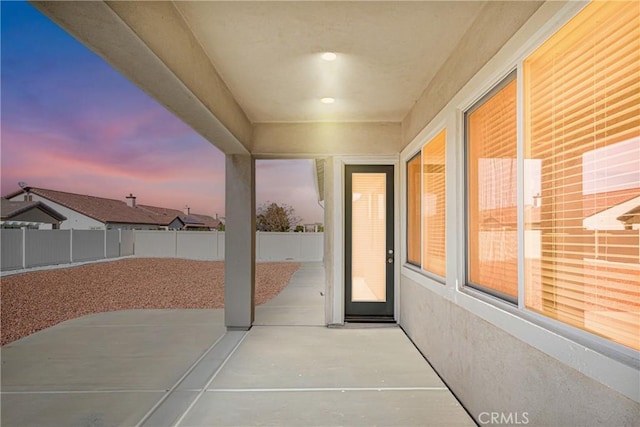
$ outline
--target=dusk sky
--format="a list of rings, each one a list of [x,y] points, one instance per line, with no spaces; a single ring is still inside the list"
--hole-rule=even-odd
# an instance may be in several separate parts
[[[102,59],[89,50],[27,3],[1,1],[1,195],[20,189],[17,182],[23,181],[32,186],[123,200],[130,193],[136,194],[138,203],[182,209],[187,205],[196,213],[224,216],[224,155],[215,147],[118,73]],[[317,202],[311,160],[271,160],[257,162],[257,206],[267,201],[290,204],[306,223],[323,222],[323,212]]]

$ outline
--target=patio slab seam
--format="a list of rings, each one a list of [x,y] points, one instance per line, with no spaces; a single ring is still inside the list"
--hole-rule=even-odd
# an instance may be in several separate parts
[[[422,387],[416,386],[418,387],[313,387],[291,388],[244,388],[240,389],[228,388],[222,388],[218,389],[214,388],[209,388],[205,391],[210,392],[233,393],[270,392],[333,392],[338,391],[342,392],[355,391],[373,391],[377,392],[392,391],[449,391],[449,389],[445,387]]]
[[[224,337],[226,335],[222,335],[194,362],[176,382],[170,389],[166,390],[164,395],[161,398],[145,415],[137,425],[142,425],[157,409],[171,394],[188,376],[196,367],[213,349]]]
[[[247,331],[242,334],[242,336],[227,356],[209,379],[206,384],[203,388],[193,400],[187,408],[178,419],[173,426],[178,427],[204,394],[216,377],[226,364],[232,357],[236,351],[241,345],[245,338],[249,335],[250,331]]]
[[[0,395],[36,395],[41,394],[45,395],[64,394],[96,394],[119,393],[168,393],[167,389],[106,389],[102,390],[48,390],[26,391],[4,391],[0,392]]]
[[[204,353],[176,383],[147,413],[135,426],[139,427],[147,425],[152,426],[178,426],[208,387],[244,340],[249,332],[234,331],[225,333]],[[194,387],[182,388],[181,385],[194,381],[192,377],[197,371],[200,377],[202,368],[206,372],[214,371],[208,377],[207,381],[202,387],[192,388]],[[220,349],[219,355],[215,352]]]

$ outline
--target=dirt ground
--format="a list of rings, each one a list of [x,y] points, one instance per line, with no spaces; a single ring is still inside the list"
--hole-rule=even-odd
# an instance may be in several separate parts
[[[89,314],[111,311],[133,309],[187,309],[220,308],[224,307],[224,262],[149,258],[131,258],[121,260],[60,269],[31,272],[1,278],[1,305],[0,324],[1,346],[61,322]],[[288,283],[292,275],[299,267],[300,263],[258,263],[256,269],[256,304],[263,304],[278,294]]]

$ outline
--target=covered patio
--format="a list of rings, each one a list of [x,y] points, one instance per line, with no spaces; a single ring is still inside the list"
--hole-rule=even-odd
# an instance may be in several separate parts
[[[307,263],[295,273],[287,288],[276,298],[257,308],[255,326],[249,331],[225,331],[223,310],[132,310],[91,315],[62,323],[3,347],[2,426],[202,426],[209,425],[232,426],[268,425],[289,426],[363,425],[413,426],[473,426],[474,422],[397,325],[369,325],[330,329],[324,327],[323,304],[324,272],[321,264]]]
[[[60,367],[30,372],[15,370],[14,391],[3,395],[3,414],[27,414],[29,380],[45,408],[64,395],[71,414],[76,397],[102,407],[119,402],[135,411],[133,418],[114,422],[238,423],[347,424],[526,424],[540,426],[635,425],[640,418],[639,263],[637,223],[613,232],[620,236],[597,245],[582,223],[589,206],[611,207],[613,190],[640,193],[640,12],[637,2],[519,1],[204,2],[32,1],[35,6],[221,150],[226,157],[225,311],[196,314],[114,314],[79,320],[77,326],[62,325],[6,351],[18,363],[38,353],[16,351],[52,334],[69,335],[70,349],[60,348]],[[311,295],[293,285],[281,298],[305,304],[254,307],[256,250],[255,217],[255,161],[280,158],[317,159],[317,182],[324,209],[324,264],[309,275]],[[139,406],[116,392],[85,393],[66,360],[71,358],[110,385],[89,353],[81,322],[98,323],[106,351],[121,347],[132,354],[111,366],[126,384],[142,371],[147,380],[135,383],[130,394],[145,401]],[[140,325],[127,327],[138,339],[105,336],[128,316],[178,316],[149,327],[172,331],[175,342]],[[353,320],[389,322],[386,328],[344,328]],[[63,394],[42,384],[65,384],[57,375],[73,379]],[[466,414],[430,367],[434,368],[471,415]],[[136,364],[156,359],[173,367],[159,370],[154,363]],[[132,345],[149,342],[152,353]],[[82,415],[91,423],[99,410]]]

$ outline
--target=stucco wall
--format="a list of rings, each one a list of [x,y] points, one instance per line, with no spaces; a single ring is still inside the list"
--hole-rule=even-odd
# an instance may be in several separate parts
[[[258,123],[254,125],[253,153],[258,156],[290,155],[301,156],[308,156],[374,154],[397,154],[401,147],[401,123],[351,122],[353,123]]]
[[[505,43],[543,3],[542,1],[519,1],[517,8],[509,7],[509,2],[493,1],[486,4],[472,26],[466,33],[454,51],[437,73],[404,119],[402,125],[403,147],[407,145],[436,115],[448,102],[496,53]],[[495,16],[501,16],[500,21],[496,20]]]
[[[633,426],[640,418],[640,406],[634,401],[569,367],[450,301],[434,293],[403,275],[401,281],[401,326],[472,415],[478,420],[487,419],[483,412],[493,412],[519,414],[521,420],[525,412],[529,426]]]
[[[324,174],[324,223],[325,227],[324,238],[324,247],[325,287],[325,320],[327,324],[335,324],[334,315],[335,306],[334,299],[335,288],[336,284],[334,280],[334,271],[336,260],[333,248],[334,242],[334,232],[336,215],[334,212],[335,199],[334,182],[334,160],[332,156],[325,159]]]
[[[447,127],[447,206],[456,208],[447,209],[447,262],[446,283],[436,282],[410,266],[400,265],[400,324],[476,420],[486,424],[490,419],[484,414],[493,412],[511,416],[512,426],[518,414],[520,423],[532,426],[550,426],[637,425],[640,414],[640,374],[637,355],[596,337],[554,321],[500,302],[481,293],[458,288],[465,282],[464,203],[465,184],[464,137],[461,113],[514,69],[522,58],[577,13],[585,3],[546,2],[482,68],[434,115],[426,109],[417,118],[434,117],[423,128],[410,126],[406,139],[415,135],[401,154],[402,167],[429,139],[443,128]],[[402,204],[402,230],[406,230],[406,199]],[[525,411],[527,422],[522,422]]]

